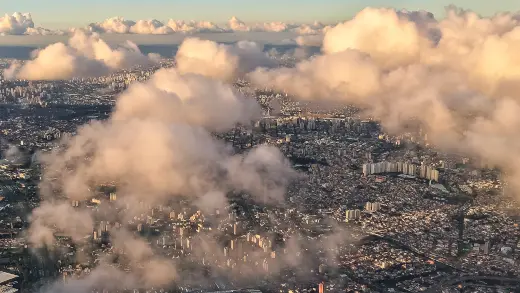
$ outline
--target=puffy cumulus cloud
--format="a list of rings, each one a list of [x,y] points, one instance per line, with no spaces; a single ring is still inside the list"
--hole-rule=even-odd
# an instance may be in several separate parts
[[[85,30],[100,33],[113,33],[126,34],[130,33],[137,34],[161,34],[184,33],[208,33],[231,32],[293,32],[304,35],[307,34],[318,34],[329,28],[318,22],[311,24],[293,24],[276,21],[274,22],[256,23],[249,25],[236,17],[232,17],[225,25],[221,26],[209,21],[189,21],[169,19],[166,23],[154,19],[150,20],[139,20],[137,21],[127,20],[121,17],[113,17],[97,23],[91,23]]]
[[[224,29],[209,21],[186,21],[169,19],[166,23],[153,19],[151,20],[137,20],[139,21],[126,20],[121,17],[114,17],[105,20],[99,23],[92,23],[87,28],[88,31],[100,33],[113,33],[126,34],[130,33],[135,34],[170,34],[179,32],[182,33],[211,32],[224,32]]]
[[[260,111],[258,105],[232,91],[228,85],[197,75],[179,73],[173,69],[164,69],[156,73],[148,82],[134,85],[119,97],[112,118],[105,122],[93,122],[80,128],[77,135],[65,141],[63,147],[41,158],[46,168],[41,188],[44,194],[53,190],[60,190],[68,197],[77,200],[87,199],[93,195],[93,187],[114,181],[123,197],[137,198],[153,203],[160,202],[174,195],[202,196],[210,192],[235,190],[246,191],[262,199],[264,190],[269,190],[272,195],[270,199],[282,200],[285,182],[282,178],[289,178],[295,174],[276,148],[261,146],[249,153],[242,155],[232,155],[226,145],[215,139],[208,131],[221,131],[231,129],[237,123],[248,123],[259,116]],[[235,179],[238,175],[248,179],[246,183]],[[261,163],[260,156],[265,156],[267,161]],[[264,170],[274,170],[270,174]],[[61,172],[65,168],[70,172]]]
[[[290,25],[287,24],[283,22],[269,22],[267,23],[262,23],[255,26],[254,30],[270,32],[283,32],[288,30],[290,26]]]
[[[377,92],[380,86],[380,78],[381,72],[379,68],[367,54],[352,50],[348,50],[343,52],[334,54],[330,56],[319,56],[310,60],[303,61],[297,64],[295,68],[267,69],[261,68],[248,75],[257,85],[267,85],[283,91],[295,94],[302,98],[310,100],[320,98],[342,97],[344,95],[352,96],[362,98]],[[355,68],[355,70],[346,70],[346,68]]]
[[[247,124],[253,119],[259,118],[261,113],[255,100],[240,97],[228,86],[219,82],[208,82],[205,77],[197,75],[187,75],[181,74],[176,70],[160,70],[146,83],[136,85],[130,88],[119,97],[113,119],[117,121],[122,120],[145,118],[152,119],[171,124],[180,122],[200,126],[213,131],[220,131],[232,128],[236,123]],[[154,113],[153,117],[149,113]]]
[[[360,12],[351,20],[338,25],[326,32],[323,42],[323,51],[328,54],[339,52],[349,49],[358,50],[367,53],[380,64],[387,68],[410,64],[417,61],[420,57],[421,45],[428,45],[429,40],[421,36],[414,22],[410,21],[406,18],[402,17],[392,9],[386,9],[366,8]]]
[[[129,33],[131,28],[135,23],[134,21],[126,20],[121,17],[112,17],[114,18],[109,18],[100,23],[93,23],[87,26],[87,29],[94,32],[103,33],[118,33],[122,34]]]
[[[310,24],[294,24],[277,21],[261,23],[256,23],[249,25],[234,16],[225,24],[221,26],[209,21],[189,21],[169,19],[168,21],[164,22],[155,19],[143,20],[128,20],[122,17],[113,17],[99,22],[91,23],[83,28],[71,28],[69,33],[73,33],[79,30],[89,32],[115,34],[158,34],[160,35],[178,33],[208,33],[231,32],[293,32],[304,35],[311,34],[319,34],[330,28],[318,22]],[[68,32],[59,30],[52,30],[40,27],[36,27],[29,13],[23,14],[18,12],[11,15],[6,15],[0,18],[0,35],[63,35]]]
[[[170,27],[166,26],[161,22],[157,20],[153,19],[154,20],[140,20],[138,21],[131,27],[130,32],[140,34],[168,34],[173,32],[173,31]]]
[[[214,78],[221,78],[225,80],[229,80],[233,78],[239,61],[238,56],[233,55],[228,49],[228,46],[222,44],[218,44],[212,41],[195,38],[188,38],[180,45],[176,55],[177,68],[181,72],[190,72]]]
[[[274,60],[270,59],[263,50],[263,46],[253,42],[241,41],[233,45],[218,44],[212,41],[195,38],[188,38],[181,44],[176,55],[177,68],[180,72],[187,73],[194,73],[226,81],[230,81],[240,75],[251,71],[258,67],[263,66],[271,67],[275,65]]]
[[[305,35],[312,35],[319,34],[329,29],[331,27],[326,26],[319,22],[315,22],[311,24],[295,24],[280,22],[274,22],[256,23],[248,25],[241,20],[236,17],[233,17],[229,20],[227,25],[230,31],[237,32],[249,32],[253,31],[260,32],[285,32],[289,31],[294,32],[298,34]]]
[[[14,63],[7,69],[3,73],[5,78],[9,79],[46,80],[56,80],[69,79],[75,77],[83,77],[100,76],[115,71],[136,66],[149,66],[155,64],[158,58],[152,54],[147,56],[143,55],[135,44],[131,42],[127,42],[116,48],[112,48],[106,43],[96,34],[87,34],[81,31],[76,31],[67,44],[61,43],[52,44],[34,53],[33,59],[28,61],[23,64],[19,63]]]
[[[36,59],[28,61],[24,64],[18,63],[13,63],[9,68],[4,71],[4,78],[9,79],[46,80],[57,80],[68,79],[74,77],[103,75],[109,72],[108,68],[102,63],[88,58],[82,55],[77,54],[76,50],[62,43],[55,43],[38,52]]]
[[[327,31],[324,36],[323,55],[299,63],[294,68],[258,69],[248,76],[254,83],[289,93],[301,99],[353,104],[364,110],[366,115],[377,118],[387,130],[395,134],[401,134],[410,120],[417,121],[428,135],[428,142],[443,150],[454,151],[482,160],[503,170],[510,183],[520,190],[520,174],[517,170],[516,157],[520,156],[519,141],[511,132],[520,125],[514,113],[520,111],[520,59],[517,53],[520,49],[520,30],[518,14],[503,13],[487,18],[481,17],[472,12],[448,7],[448,17],[438,22],[431,14],[424,12],[397,11],[386,9],[367,8],[350,20]]]
[[[251,27],[250,27],[247,25],[241,20],[234,16],[228,21],[228,26],[232,31],[241,32],[246,32],[251,31]]]
[[[326,26],[319,22],[315,22],[311,24],[295,24],[280,22],[273,22],[257,23],[250,25],[248,25],[236,17],[232,17],[228,22],[228,27],[230,31],[237,32],[249,32],[253,31],[258,32],[288,32],[288,31],[303,35],[314,35],[319,34],[329,29],[331,27]]]
[[[302,24],[298,26],[292,28],[292,31],[302,35],[315,35],[320,34],[325,32],[331,28],[331,26],[325,26],[325,25],[317,21],[312,24]]]
[[[318,67],[322,59],[339,58],[335,55],[350,50],[369,55],[370,62],[382,70],[395,70],[403,66],[421,65],[454,71],[462,75],[472,88],[483,92],[491,96],[500,95],[510,92],[515,85],[513,81],[518,78],[518,55],[513,53],[518,49],[519,18],[518,14],[502,13],[489,18],[483,18],[470,11],[448,7],[447,17],[441,21],[436,21],[432,14],[422,11],[398,11],[387,9],[368,8],[362,11],[351,20],[330,29],[325,33],[322,50],[325,55],[314,63]],[[303,45],[307,41],[301,37],[298,42]]]
[[[194,33],[198,32],[203,33],[220,32],[224,32],[225,30],[212,22],[206,21],[190,21],[188,22],[180,20],[174,20],[170,19],[166,25],[171,28],[174,32],[179,32]]]
[[[40,184],[40,192],[44,203],[33,211],[29,231],[31,243],[36,246],[53,243],[55,234],[60,232],[71,236],[75,244],[88,249],[81,241],[92,232],[93,219],[105,214],[112,221],[126,222],[144,212],[141,206],[165,205],[180,198],[205,211],[229,205],[227,194],[233,192],[249,194],[253,200],[275,204],[283,202],[286,188],[290,181],[298,176],[278,148],[264,145],[258,146],[247,152],[235,154],[229,146],[216,138],[213,134],[232,130],[237,123],[248,125],[252,120],[260,117],[261,110],[255,100],[245,97],[234,91],[229,84],[197,74],[183,73],[174,68],[158,70],[147,82],[133,84],[117,98],[115,109],[107,121],[93,121],[79,128],[75,136],[65,138],[54,151],[39,155],[44,170]],[[156,254],[148,242],[134,235],[129,226],[123,225],[110,230],[110,239],[119,262],[130,268],[130,272],[99,266],[87,277],[71,281],[91,290],[93,276],[100,270],[135,281],[119,283],[108,281],[107,285],[122,289],[127,286],[148,287],[165,286],[175,281],[185,281],[187,277],[172,260]],[[103,211],[94,215],[95,211],[71,207],[70,200],[86,201],[97,195],[97,187],[109,184],[117,189],[118,213]],[[209,256],[223,251],[223,247],[217,242],[205,246]],[[56,285],[52,292],[66,290]],[[58,215],[51,213],[52,208],[59,209]]]
[[[489,95],[504,95],[519,87],[514,83],[520,77],[518,69],[520,60],[517,53],[520,47],[519,37],[520,33],[520,14],[506,13],[501,13],[489,18],[480,17],[476,13],[452,7],[448,7],[446,18],[439,22],[438,27],[442,35],[436,47],[428,51],[423,58],[423,63],[444,67],[459,71],[468,76],[473,84],[480,90]]]
[[[34,28],[34,23],[31,14],[27,13],[22,14],[22,13],[17,12],[12,15],[5,14],[3,17],[0,17],[0,34],[10,34],[17,35],[24,34],[30,28]]]
[[[66,32],[59,30],[52,30],[40,27],[35,27],[34,22],[30,13],[23,13],[17,12],[11,15],[6,14],[2,17],[0,17],[0,35],[62,35]]]
[[[154,64],[157,60],[157,55],[150,55],[146,56],[142,54],[136,44],[129,41],[126,42],[113,49],[107,43],[102,40],[98,34],[86,34],[78,32],[73,35],[69,41],[69,45],[88,58],[102,62],[109,68],[112,70],[117,70],[134,66],[148,66]]]
[[[206,131],[196,126],[181,124],[171,124],[172,117],[162,121],[167,117],[144,119],[144,112],[140,112],[138,117],[126,120],[116,115],[110,124],[94,123],[79,130],[78,135],[71,140],[66,152],[61,155],[67,159],[61,161],[59,156],[52,156],[46,162],[50,163],[48,174],[59,178],[55,187],[74,199],[86,199],[93,195],[90,191],[94,186],[110,182],[117,182],[119,191],[124,195],[153,203],[161,202],[172,195],[186,195],[201,196],[213,190],[229,190],[232,186],[259,196],[256,192],[262,189],[264,182],[280,200],[282,195],[277,188],[283,188],[280,181],[274,178],[264,181],[254,181],[262,187],[258,187],[253,184],[243,186],[233,181],[233,174],[240,172],[250,173],[249,178],[259,178],[254,168],[249,168],[249,172],[243,170],[255,152],[241,157],[232,156],[226,146],[217,141]],[[75,163],[73,172],[62,175],[58,174],[60,169]],[[183,114],[188,120],[197,121],[202,113],[192,113],[193,118]],[[290,174],[289,167],[281,160],[278,167]],[[185,110],[189,110],[191,106],[187,100],[183,108],[180,103],[172,103]],[[77,159],[91,153],[89,161],[84,163]],[[263,145],[266,154],[278,150]],[[228,164],[231,159],[239,160],[239,164]],[[263,179],[274,174],[264,174]],[[141,90],[134,93],[142,94]],[[208,106],[195,108],[204,109]],[[271,187],[271,181],[276,184]],[[228,123],[233,122],[231,117]],[[171,98],[176,98],[172,93]],[[215,126],[209,126],[211,130]]]

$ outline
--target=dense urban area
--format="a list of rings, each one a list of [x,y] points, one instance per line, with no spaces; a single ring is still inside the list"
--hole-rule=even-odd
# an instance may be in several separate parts
[[[228,194],[229,204],[225,209],[199,209],[187,199],[177,196],[167,205],[147,206],[144,212],[123,222],[110,220],[125,207],[116,204],[119,199],[117,190],[110,186],[100,186],[96,196],[88,201],[70,201],[70,207],[88,209],[96,220],[93,231],[84,237],[87,244],[77,248],[69,236],[56,231],[54,247],[32,247],[26,236],[32,210],[40,204],[38,184],[41,178],[41,167],[38,156],[57,147],[61,139],[75,134],[78,127],[92,120],[106,120],[111,113],[118,94],[133,83],[147,80],[159,67],[173,67],[173,60],[164,59],[159,66],[148,69],[136,68],[102,77],[50,82],[14,80],[0,80],[0,123],[2,158],[0,166],[1,185],[0,190],[1,280],[10,291],[37,292],[50,284],[70,282],[88,276],[101,260],[113,256],[112,265],[125,269],[128,264],[115,255],[125,255],[111,241],[111,232],[122,226],[128,227],[136,236],[146,238],[158,256],[175,260],[186,273],[181,281],[159,288],[126,288],[130,292],[260,292],[512,292],[520,289],[520,234],[518,205],[509,193],[499,170],[471,158],[439,152],[429,145],[428,138],[419,127],[399,136],[389,135],[377,122],[361,116],[355,108],[319,109],[303,102],[296,102],[284,94],[256,88],[241,79],[233,86],[247,98],[255,97],[264,109],[263,118],[248,125],[237,125],[231,132],[214,134],[239,153],[263,144],[279,147],[299,176],[291,182],[282,203],[277,205],[253,201],[245,194]],[[203,250],[203,246],[212,241],[218,242],[222,249],[218,251]],[[99,284],[98,292],[113,292]]]

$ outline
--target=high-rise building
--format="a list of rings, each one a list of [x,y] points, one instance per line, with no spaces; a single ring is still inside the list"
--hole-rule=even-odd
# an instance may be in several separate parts
[[[377,212],[380,208],[381,204],[377,202],[371,203],[373,202],[367,202],[365,205],[365,210],[369,212]]]
[[[485,243],[481,245],[482,252],[485,254],[489,254],[489,241],[486,241]]]
[[[369,164],[363,164],[362,169],[363,167],[363,175],[366,176],[370,175],[369,170],[370,170],[369,168]]]
[[[355,220],[360,218],[360,210],[356,209],[357,210],[347,210],[346,213],[346,217],[345,221],[347,222]]]

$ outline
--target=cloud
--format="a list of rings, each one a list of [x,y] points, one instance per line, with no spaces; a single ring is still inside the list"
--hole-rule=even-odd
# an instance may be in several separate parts
[[[280,21],[248,24],[233,16],[225,25],[218,25],[209,21],[190,21],[170,19],[164,22],[154,19],[128,20],[122,17],[112,17],[100,22],[94,22],[82,28],[72,28],[68,30],[53,30],[36,26],[30,13],[21,13],[17,12],[12,15],[6,15],[0,18],[0,35],[64,35],[69,33],[73,34],[79,30],[87,32],[93,32],[101,34],[140,34],[163,35],[178,33],[221,33],[225,32],[229,33],[238,32],[292,32],[303,35],[312,34],[319,34],[329,28],[318,21],[311,24],[296,24],[281,22]]]
[[[178,277],[177,269],[174,262],[163,258],[155,254],[151,246],[141,238],[138,238],[128,231],[124,230],[114,230],[111,236],[112,243],[115,249],[122,252],[122,256],[129,262],[129,265],[132,269],[132,275],[136,278],[135,282],[142,288],[148,288],[156,286],[164,287],[173,283]]]
[[[138,34],[162,34],[185,33],[208,33],[231,32],[294,32],[300,34],[317,34],[323,32],[327,27],[319,22],[311,24],[293,24],[281,22],[274,22],[256,23],[249,25],[234,16],[222,27],[212,22],[206,21],[191,21],[175,20],[171,19],[166,22],[162,22],[154,19],[150,20],[139,20],[137,21],[127,20],[121,17],[116,17],[110,18],[98,23],[93,23],[87,26],[87,31],[102,33],[114,33],[125,34],[129,33]]]
[[[217,79],[228,81],[232,80],[240,75],[251,71],[258,67],[263,66],[271,67],[275,65],[274,60],[270,59],[263,50],[263,46],[253,42],[241,41],[233,45],[218,44],[212,41],[195,38],[187,38],[180,46],[176,55],[177,69],[183,73],[194,73]]]
[[[127,42],[116,48],[112,48],[106,43],[96,34],[86,34],[81,31],[76,31],[67,44],[61,43],[52,44],[34,54],[33,59],[28,61],[23,64],[17,63],[12,64],[9,68],[4,71],[4,77],[8,79],[47,80],[54,80],[69,79],[75,77],[90,77],[101,76],[114,71],[139,66],[149,66],[155,64],[158,58],[153,55],[144,56],[133,42]]]
[[[16,12],[11,15],[6,14],[2,17],[0,17],[0,35],[4,36],[7,35],[62,35],[66,32],[59,30],[52,30],[40,27],[35,27],[34,22],[30,13],[24,13]]]
[[[321,47],[323,43],[323,40],[324,36],[320,34],[316,35],[312,35],[298,36],[295,40],[296,44],[300,46]]]
[[[410,120],[418,121],[428,136],[428,142],[445,151],[455,151],[484,161],[505,171],[510,183],[520,189],[520,174],[516,169],[520,142],[512,133],[513,129],[520,127],[519,120],[512,114],[520,109],[520,61],[518,57],[520,28],[518,14],[503,13],[487,18],[481,17],[472,12],[449,7],[446,19],[436,21],[431,14],[424,12],[397,11],[383,8],[367,8],[351,19],[325,32],[321,56],[300,62],[294,68],[258,69],[248,76],[258,86],[267,86],[305,100],[349,104],[360,107],[366,115],[380,120],[385,129],[394,134],[402,134]]]
[[[229,28],[233,31],[244,32],[251,31],[251,28],[244,23],[244,22],[237,18],[238,17],[233,16],[228,22],[228,24]]]
[[[86,27],[88,31],[103,33],[111,33],[126,34],[130,33],[137,34],[170,34],[179,32],[182,33],[209,32],[221,32],[226,31],[213,23],[206,21],[190,21],[188,22],[180,20],[175,20],[171,19],[166,23],[154,19],[150,20],[137,20],[139,21],[126,20],[121,17],[114,17],[105,20],[99,23],[93,23]]]
[[[260,111],[256,101],[239,96],[228,86],[220,82],[210,81],[203,76],[188,74],[182,74],[177,70],[168,70],[164,69],[157,71],[147,83],[140,83],[131,87],[119,97],[116,106],[116,110],[112,116],[115,121],[131,120],[132,118],[154,120],[169,124],[180,123],[203,127],[215,131],[222,131],[232,128],[237,123],[247,124],[253,119],[260,118]]]
[[[388,9],[366,8],[360,12],[350,21],[344,22],[329,30],[325,35],[323,42],[323,49],[324,53],[329,54],[340,52],[350,49],[357,50],[368,54],[377,62],[385,68],[393,68],[414,63],[420,58],[421,46],[428,45],[428,39],[422,37],[418,32],[417,26],[406,18],[397,13],[392,9]]]
[[[3,152],[3,159],[7,160],[9,162],[16,164],[22,164],[27,162],[29,158],[28,159],[29,155],[18,147],[19,146],[8,144],[8,148]]]
[[[282,200],[284,187],[287,182],[284,178],[291,178],[294,174],[289,165],[277,149],[269,146],[259,146],[251,152],[241,155],[233,155],[227,146],[213,137],[209,131],[224,131],[233,128],[236,123],[249,124],[251,120],[259,117],[260,110],[256,102],[235,93],[228,85],[199,75],[182,74],[173,69],[164,69],[157,72],[149,81],[133,85],[117,99],[115,110],[107,122],[93,122],[78,129],[77,135],[64,141],[64,146],[41,158],[46,167],[41,186],[42,194],[53,197],[52,190],[59,191],[73,200],[85,200],[91,197],[96,186],[115,182],[122,198],[134,198],[152,203],[162,202],[174,195],[190,195],[195,198],[213,192],[226,192],[232,190],[246,191],[263,201],[265,189],[271,191],[270,201]],[[237,181],[236,176],[247,178],[247,182]],[[264,163],[257,158],[261,155],[267,159]],[[261,170],[273,170],[269,174]],[[64,168],[70,171],[63,172]]]
[[[277,21],[273,22],[255,23],[256,24],[247,25],[246,23],[234,16],[228,21],[228,29],[233,32],[290,32],[294,32],[298,34],[304,35],[311,34],[318,34],[329,28],[319,22],[315,22],[311,24],[294,24],[281,22]]]
[[[131,28],[136,23],[133,21],[128,21],[121,17],[113,17],[106,20],[100,23],[93,23],[86,27],[91,31],[99,33],[117,33],[124,34],[129,33]]]
[[[12,15],[5,14],[3,17],[0,17],[0,34],[7,34],[20,35],[25,33],[29,28],[34,28],[34,23],[31,14],[27,13],[22,14],[22,13],[17,12]]]
[[[54,247],[56,232],[71,236],[74,243],[81,249],[90,250],[89,245],[84,242],[92,232],[100,215],[108,215],[107,221],[124,223],[110,230],[111,250],[87,276],[72,278],[66,283],[57,282],[44,292],[89,292],[102,282],[104,288],[144,288],[169,286],[172,282],[190,282],[194,273],[183,271],[182,264],[174,262],[171,258],[155,251],[147,240],[135,235],[128,223],[137,219],[150,206],[165,205],[181,197],[202,210],[213,213],[216,207],[224,213],[229,201],[226,195],[231,192],[250,194],[255,201],[275,204],[283,202],[287,184],[298,176],[278,148],[264,145],[258,146],[247,152],[236,154],[223,142],[215,138],[213,133],[229,131],[238,123],[247,124],[260,116],[260,107],[255,100],[240,95],[227,84],[198,74],[182,73],[173,68],[159,70],[146,82],[133,84],[118,97],[114,111],[108,121],[94,121],[80,127],[75,136],[64,138],[59,148],[40,156],[44,172],[39,188],[43,203],[32,212],[28,238],[32,246]],[[98,195],[97,187],[105,184],[116,186],[117,196],[117,214],[107,205],[100,205],[98,214],[82,203]],[[190,254],[202,253],[206,260],[221,256],[223,249],[222,244],[211,240],[204,231],[189,240],[198,243]],[[255,261],[241,266],[255,277]],[[262,257],[252,252],[247,259],[263,261]],[[71,207],[70,200],[81,201],[80,207]],[[203,282],[202,271],[194,271],[201,274],[196,283]],[[221,266],[210,264],[221,272]],[[117,257],[117,266],[112,265]]]
[[[112,252],[87,276],[71,280],[63,285],[57,283],[49,288],[48,292],[89,292],[101,279],[105,288],[145,288],[166,286],[174,282],[187,282],[194,276],[182,270],[182,266],[163,254],[157,253],[146,240],[135,235],[127,221],[135,222],[148,207],[168,204],[180,197],[204,211],[214,212],[216,207],[224,212],[229,203],[227,193],[247,193],[254,201],[278,204],[284,201],[285,190],[290,181],[298,177],[278,148],[265,145],[257,146],[248,151],[237,154],[224,142],[215,138],[214,134],[229,131],[238,123],[247,126],[262,113],[255,99],[245,97],[236,92],[229,84],[198,74],[180,72],[174,68],[158,70],[148,81],[133,84],[117,98],[115,109],[107,121],[93,121],[80,127],[75,136],[64,138],[59,147],[38,157],[44,169],[39,187],[43,203],[32,212],[29,236],[31,245],[54,247],[56,232],[71,236],[74,243],[82,249],[90,249],[83,239],[88,239],[100,215],[105,215],[106,221],[124,223],[110,230],[110,240],[113,245]],[[84,206],[83,202],[99,195],[98,188],[102,184],[116,187],[118,212],[114,213],[110,205],[100,205],[99,213]],[[210,259],[223,253],[222,243],[210,242],[194,247]],[[80,207],[71,207],[70,200],[81,201]],[[114,254],[117,255],[118,268],[112,267]],[[103,279],[107,273],[117,279]],[[251,254],[248,259],[264,260]],[[250,266],[249,271],[254,272],[254,262]],[[205,231],[197,234],[204,239]]]
[[[171,28],[174,32],[197,33],[220,32],[225,32],[225,29],[220,28],[219,26],[212,22],[206,21],[190,21],[188,22],[180,20],[174,20],[170,19],[166,25]]]
[[[74,242],[81,244],[83,243],[84,236],[89,234],[93,231],[94,225],[93,221],[88,211],[84,210],[75,210],[68,202],[44,202],[36,209],[31,213],[31,225],[28,231],[28,240],[30,244],[38,246],[45,245],[51,247],[54,242],[54,237],[55,233],[62,233],[72,238]]]
[[[40,27],[34,28],[31,27],[27,28],[24,34],[27,35],[32,35],[36,36],[39,35],[43,36],[58,35],[66,35],[67,33],[66,31],[60,30],[52,30]]]

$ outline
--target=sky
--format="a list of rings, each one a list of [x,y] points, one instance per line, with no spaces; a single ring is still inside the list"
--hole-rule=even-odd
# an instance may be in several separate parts
[[[1,6],[1,13],[26,12],[31,12],[36,25],[53,29],[81,26],[115,16],[119,16],[133,20],[154,18],[160,20],[176,19],[189,20],[205,20],[222,23],[235,16],[246,22],[282,21],[287,22],[310,22],[315,20],[330,23],[348,19],[366,6],[391,7],[401,9],[416,10],[420,9],[430,11],[438,17],[443,15],[445,5],[453,4],[462,8],[469,9],[486,16],[502,11],[520,11],[520,0],[498,0],[494,1],[484,0],[145,0],[44,0],[0,0]]]

